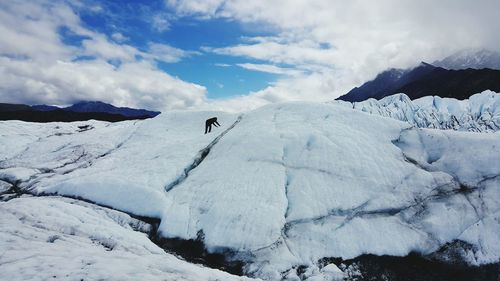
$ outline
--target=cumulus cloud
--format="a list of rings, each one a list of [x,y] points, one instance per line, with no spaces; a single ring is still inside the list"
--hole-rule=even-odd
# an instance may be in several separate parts
[[[200,86],[182,81],[156,69],[154,65],[147,61],[137,62],[127,62],[122,64],[117,68],[102,60],[96,60],[72,62],[68,61],[57,61],[53,63],[34,63],[29,60],[19,60],[3,57],[0,60],[0,90],[2,94],[2,99],[8,102],[24,102],[32,104],[37,104],[41,102],[52,104],[70,104],[79,100],[100,100],[114,104],[123,106],[142,107],[154,109],[180,109],[193,108],[205,102],[205,88]]]
[[[497,23],[497,14],[500,9],[500,2],[495,0],[470,1],[466,0],[421,1],[399,0],[366,1],[358,0],[349,1],[333,0],[279,0],[275,1],[213,0],[209,1],[197,0],[166,0],[166,5],[184,15],[192,15],[202,18],[225,18],[251,24],[265,24],[278,32],[273,36],[246,38],[246,42],[230,46],[213,48],[206,46],[203,50],[220,54],[254,59],[270,64],[288,64],[299,69],[308,69],[310,74],[280,80],[276,84],[257,93],[252,93],[244,99],[255,98],[258,105],[264,101],[287,100],[330,100],[373,77],[381,71],[391,67],[411,67],[422,61],[434,61],[461,49],[484,47],[500,52],[500,27]],[[301,83],[305,83],[309,88],[304,87]]]
[[[112,35],[114,42],[105,35],[85,28],[80,21],[74,6],[61,1],[40,1],[5,1],[0,4],[0,87],[1,102],[36,104],[40,103],[57,104],[68,104],[81,100],[100,100],[122,106],[130,106],[162,110],[192,108],[206,102],[206,89],[202,86],[186,82],[171,76],[157,68],[155,61],[175,62],[194,53],[174,48],[168,45],[151,43],[148,50],[139,50],[133,46],[121,43],[125,38],[119,35]],[[68,45],[64,43],[60,33],[62,27],[81,37],[81,44]]]

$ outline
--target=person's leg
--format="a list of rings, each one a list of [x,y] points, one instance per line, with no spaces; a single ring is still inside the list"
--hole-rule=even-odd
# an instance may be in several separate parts
[[[205,130],[205,134],[207,134],[209,127],[208,123],[207,125],[206,123]]]
[[[208,130],[209,134],[211,131],[211,127],[212,129],[211,123],[208,128]]]

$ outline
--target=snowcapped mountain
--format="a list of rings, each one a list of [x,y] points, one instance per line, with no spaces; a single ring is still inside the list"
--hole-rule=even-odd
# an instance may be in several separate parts
[[[497,274],[500,252],[498,241],[500,230],[500,196],[499,133],[480,133],[419,128],[405,122],[362,112],[345,103],[322,104],[298,102],[271,105],[240,115],[217,112],[169,112],[148,120],[109,123],[97,121],[39,124],[11,121],[0,122],[0,189],[2,193],[0,224],[0,241],[0,271],[12,280],[28,278],[33,272],[43,271],[43,276],[95,279],[137,279],[160,280],[181,277],[192,280],[203,280],[244,278],[186,263],[159,249],[197,255],[189,245],[202,245],[206,251],[190,260],[224,264],[221,269],[241,264],[242,274],[267,280],[336,280],[364,274],[367,265],[380,258],[366,254],[404,257],[416,252],[426,263],[434,259],[459,261],[462,267],[451,269],[464,281]],[[494,114],[487,122],[459,122],[451,128],[468,130],[477,123],[479,131],[498,122],[498,99],[492,100],[493,93],[486,92],[466,102],[454,102],[444,99],[429,98],[410,103],[402,96],[392,97],[393,107],[387,98],[382,105],[366,105],[374,114],[412,117],[417,106],[423,112],[413,119],[419,125],[427,104],[432,103],[439,114],[461,116],[458,111],[465,110],[464,116],[474,112]],[[221,125],[209,134],[203,134],[205,120],[216,115]],[[482,272],[472,279],[468,272]],[[432,280],[437,272],[430,272],[428,280]]]
[[[421,63],[420,65],[412,69],[390,69],[379,74],[372,80],[365,83],[359,87],[354,88],[346,94],[337,99],[352,102],[362,101],[371,98],[379,99],[396,92],[402,87],[421,78],[435,70],[435,67],[426,63]]]
[[[404,93],[412,99],[416,99],[430,94],[442,97],[446,97],[460,99],[466,99],[472,94],[486,90],[500,91],[500,53],[483,49],[468,49],[456,53],[443,59],[430,64],[423,62],[419,65],[411,69],[389,69],[377,75],[374,79],[354,88],[344,95],[337,99],[350,102],[358,102],[366,100],[370,98],[378,99],[398,93]]]
[[[485,91],[481,93],[473,95],[467,100],[459,100],[434,96],[429,96],[417,99],[412,101],[406,94],[398,94],[386,97],[380,100],[370,99],[360,102],[353,102],[335,101],[335,102],[366,112],[407,122],[418,127],[423,128],[451,129],[468,131],[485,132],[498,131],[500,128],[500,94],[490,91]]]
[[[463,50],[449,56],[440,61],[436,61],[432,64],[436,66],[448,69],[453,69],[455,70],[471,68],[478,69],[488,68],[493,69],[500,69],[500,53],[485,49],[466,49],[468,50]]]
[[[474,69],[450,70],[424,63],[411,70],[397,70],[401,75],[387,75],[396,71],[395,69],[378,75],[374,80],[365,83],[359,87],[354,88],[345,95],[336,99],[352,102],[357,102],[366,100],[370,98],[380,99],[387,96],[399,93],[404,93],[412,99],[417,99],[426,96],[430,94],[442,97],[455,98],[460,100],[469,98],[473,94],[487,90],[500,92],[500,70],[484,69]]]

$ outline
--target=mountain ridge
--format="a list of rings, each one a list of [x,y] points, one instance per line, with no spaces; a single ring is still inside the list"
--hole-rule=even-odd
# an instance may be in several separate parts
[[[459,51],[441,60],[437,60],[432,63],[433,65],[447,69],[457,70],[470,68],[477,69],[482,69],[486,68],[493,69],[500,69],[500,53],[482,48],[484,49],[467,49]]]
[[[398,93],[404,93],[412,99],[416,99],[428,95],[434,95],[442,97],[454,98],[462,100],[467,98],[474,94],[487,90],[500,92],[500,70],[488,69],[475,69],[471,68],[456,70],[450,70],[439,67],[423,62],[418,66],[410,70],[398,69],[392,69],[383,72],[378,75],[372,80],[352,89],[346,94],[336,99],[351,102],[359,102],[371,98],[380,99]],[[394,73],[401,73],[401,76],[394,75]],[[393,79],[386,79],[389,75]]]
[[[136,109],[125,107],[116,107],[110,104],[98,101],[82,101],[70,106],[62,108],[56,106],[46,105],[34,105],[32,106],[20,104],[0,104],[0,120],[19,120],[31,122],[63,122],[84,121],[92,119],[104,121],[115,122],[128,120],[152,118],[161,113],[159,112],[142,109]]]

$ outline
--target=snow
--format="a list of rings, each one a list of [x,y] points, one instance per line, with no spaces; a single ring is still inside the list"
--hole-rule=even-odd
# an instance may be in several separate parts
[[[218,112],[170,112],[149,120],[114,123],[92,121],[93,130],[80,131],[74,123],[60,124],[57,130],[50,123],[44,128],[26,123],[14,130],[7,130],[21,123],[0,122],[0,131],[7,132],[0,139],[6,155],[0,163],[0,180],[17,184],[21,189],[34,194],[55,194],[83,198],[133,214],[161,219],[159,234],[167,238],[196,239],[202,231],[207,251],[218,252],[228,249],[236,252],[247,262],[246,273],[268,280],[280,279],[286,271],[288,279],[307,278],[314,280],[342,279],[333,264],[326,269],[318,266],[318,260],[325,257],[353,258],[366,253],[404,256],[413,251],[425,254],[433,253],[446,243],[459,239],[473,245],[465,260],[476,265],[498,262],[500,253],[497,243],[500,231],[499,213],[500,137],[498,118],[499,94],[484,92],[465,101],[431,98],[411,102],[402,95],[355,104],[339,103],[322,104],[301,102],[269,105],[241,115]],[[490,132],[482,133],[416,128],[413,124],[439,127],[450,116],[459,116],[461,121],[443,126],[449,128]],[[217,115],[222,126],[204,135],[204,120]],[[98,230],[90,236],[103,233],[98,240],[114,247],[116,240],[108,241],[106,233]],[[293,269],[301,265],[308,268],[302,276]],[[425,111],[430,102],[435,112]],[[16,198],[7,204],[20,203]],[[409,121],[403,122],[382,116]],[[66,134],[55,135],[56,130]]]
[[[224,272],[187,263],[170,254],[166,253],[147,238],[147,234],[140,232],[149,231],[150,226],[123,213],[75,200],[56,197],[32,197],[13,199],[7,202],[0,202],[0,253],[0,268],[3,280],[46,280],[50,279],[65,280],[172,280],[250,280],[249,278],[233,276]]]
[[[485,49],[472,48],[459,51],[447,57],[442,60],[431,63],[436,66],[441,67],[448,69],[466,69],[470,68],[479,69],[487,68],[494,69],[500,69],[500,54],[497,52]]]
[[[404,94],[397,94],[380,99],[382,100],[369,99],[365,101],[352,103],[343,101],[334,101],[334,103],[366,112],[407,122],[418,127],[425,128],[451,129],[456,130],[482,132],[492,132],[500,129],[500,94],[488,90],[474,95],[467,100],[458,100],[450,98],[441,98],[437,96],[427,96],[412,101]]]

